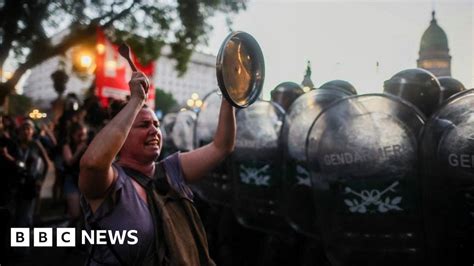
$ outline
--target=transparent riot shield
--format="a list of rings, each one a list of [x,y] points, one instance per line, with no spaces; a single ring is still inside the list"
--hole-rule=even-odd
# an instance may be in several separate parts
[[[426,125],[422,140],[423,176],[422,180],[423,188],[423,200],[427,245],[429,249],[430,262],[434,265],[471,265],[474,261],[474,108],[474,91],[472,89],[461,93],[448,100],[430,119]]]
[[[306,162],[306,140],[308,132],[313,122],[319,113],[328,105],[336,100],[349,96],[348,92],[335,88],[330,89],[319,89],[308,92],[299,97],[291,106],[285,118],[285,122],[282,131],[282,137],[284,153],[284,173],[283,177],[284,183],[283,204],[285,214],[291,226],[298,232],[311,237],[316,237],[318,235],[315,224],[315,209],[310,178]]]
[[[232,181],[228,172],[228,158],[215,169],[210,172],[207,176],[197,183],[193,184],[193,190],[198,193],[200,197],[210,203],[227,206],[231,207],[232,197]],[[217,94],[217,89],[204,97],[202,106],[198,114],[194,129],[195,147],[198,148],[208,144],[213,140],[217,127],[218,119],[222,97]]]
[[[171,137],[171,133],[173,128],[176,121],[177,113],[167,113],[163,118],[160,123],[161,123],[161,129],[163,140],[163,147],[160,154],[160,159],[163,159],[172,154],[178,151],[178,150],[175,146],[173,141]]]
[[[170,136],[175,147],[180,151],[189,151],[194,149],[193,144],[194,136],[193,138],[194,130],[194,126],[196,119],[196,113],[187,109],[186,111],[181,111],[177,113],[176,119],[174,125],[170,134]]]
[[[244,226],[271,233],[285,233],[289,228],[281,212],[282,174],[282,155],[280,143],[280,135],[283,122],[284,112],[279,106],[273,103],[264,101],[258,101],[245,109],[237,110],[237,129],[236,146],[232,158],[232,177],[234,181],[234,191],[233,208],[238,221]]]
[[[350,97],[334,102],[317,117],[309,132],[307,142],[307,159],[314,192],[318,224],[321,228],[323,240],[328,257],[333,265],[410,265],[418,262],[422,259],[423,241],[421,212],[419,199],[421,195],[417,173],[417,139],[424,123],[423,115],[411,105],[389,95],[373,94]]]

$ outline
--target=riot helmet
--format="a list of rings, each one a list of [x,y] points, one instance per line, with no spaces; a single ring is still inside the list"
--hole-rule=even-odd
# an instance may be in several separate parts
[[[430,116],[434,111],[438,104],[441,88],[439,81],[432,73],[423,69],[418,68],[414,69],[407,69],[399,72],[390,79],[384,82],[384,93],[388,93],[399,97],[411,103],[421,110],[426,116]]]
[[[276,103],[280,105],[285,111],[287,111],[294,100],[304,93],[304,92],[300,85],[294,82],[283,82],[276,86],[271,92],[271,101]]]
[[[357,92],[354,86],[350,83],[346,81],[342,80],[333,80],[325,83],[318,89],[341,89],[345,91],[350,95],[357,95]]]
[[[453,95],[459,92],[466,90],[465,86],[458,80],[448,76],[442,76],[444,77],[439,77],[438,80],[441,86],[441,90],[440,99],[439,103],[441,103]]]

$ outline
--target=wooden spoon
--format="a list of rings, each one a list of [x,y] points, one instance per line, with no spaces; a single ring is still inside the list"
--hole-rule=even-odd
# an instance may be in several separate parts
[[[129,46],[129,45],[124,42],[124,43],[121,44],[118,49],[119,54],[127,60],[132,70],[132,71],[136,72],[138,71],[136,66],[132,60],[131,61],[130,50],[131,50]]]
[[[129,45],[124,42],[119,46],[118,50],[119,54],[127,60],[132,70],[132,71],[137,72],[138,70],[135,64],[131,59],[130,53],[131,51]],[[143,82],[142,85],[145,91],[145,93],[148,93],[148,84],[145,82]]]

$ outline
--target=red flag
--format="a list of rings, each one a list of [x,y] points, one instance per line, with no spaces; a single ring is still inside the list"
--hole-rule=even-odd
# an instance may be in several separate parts
[[[111,43],[107,38],[102,30],[98,27],[97,32],[97,49],[96,62],[97,66],[96,71],[96,93],[104,107],[108,105],[108,98],[121,99],[125,99],[130,93],[128,83],[130,79],[132,71],[128,63],[118,52],[118,46]],[[144,66],[137,61],[135,55],[131,53],[132,58],[138,69],[148,76],[151,82],[155,67],[154,62]],[[153,84],[151,83],[148,93],[147,105],[154,109],[155,90]]]

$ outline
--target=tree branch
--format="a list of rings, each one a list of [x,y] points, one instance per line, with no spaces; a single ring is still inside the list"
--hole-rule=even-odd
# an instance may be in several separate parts
[[[83,43],[92,37],[95,37],[97,27],[99,26],[100,21],[112,14],[96,18],[87,26],[70,27],[70,33],[57,45],[46,50],[45,43],[41,41],[37,45],[33,45],[32,49],[25,63],[21,64],[7,83],[12,91],[14,87],[18,82],[23,74],[29,69],[50,58],[64,53],[69,49],[76,45]],[[101,27],[106,28],[111,26],[113,22],[129,14],[132,9],[138,2],[138,0],[134,0],[130,6],[114,16],[104,23]]]
[[[110,13],[100,18],[96,18],[98,19],[97,22],[100,22],[100,20],[104,19],[109,16],[112,16],[109,20],[102,25],[103,28],[107,28],[111,26],[113,23],[114,22],[129,14],[131,10],[138,2],[138,0],[134,0],[130,6],[114,16],[111,15],[113,15],[113,11]]]
[[[96,30],[98,25],[94,24],[90,24],[85,27],[75,29],[71,29],[70,34],[63,38],[63,40],[57,45],[48,49],[45,49],[44,45],[40,46],[33,46],[33,47],[25,63],[21,64],[14,73],[11,79],[10,78],[7,82],[12,88],[16,85],[23,74],[29,69],[46,60],[50,58],[58,55],[63,54],[69,49],[76,45],[87,42],[93,42],[96,35]]]
[[[0,45],[0,68],[2,68],[4,63],[8,56],[10,51],[12,48],[12,44],[15,39],[16,34],[18,29],[18,22],[21,16],[22,12],[21,5],[21,1],[7,1],[3,9],[8,11],[8,16],[5,16],[2,27],[4,31],[4,36],[3,34],[2,42]]]

